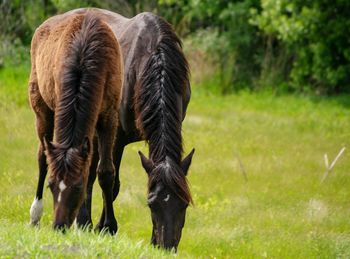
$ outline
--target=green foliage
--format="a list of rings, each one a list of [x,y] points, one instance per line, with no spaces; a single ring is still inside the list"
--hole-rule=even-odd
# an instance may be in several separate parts
[[[14,1],[2,0],[0,4],[0,20],[4,22],[0,29],[0,68],[5,65],[18,65],[29,60],[29,45],[35,28],[47,18],[55,14],[64,12],[75,8],[92,6],[111,10],[127,16],[132,16],[142,11],[154,11],[173,24],[180,37],[186,38],[185,43],[191,45],[185,46],[188,56],[194,57],[198,54],[203,57],[203,61],[211,65],[213,72],[201,75],[203,85],[216,85],[216,92],[227,93],[243,89],[270,89],[276,92],[293,91],[327,94],[350,91],[350,49],[349,45],[350,25],[350,2],[345,0],[318,0],[312,1],[292,0],[236,0],[232,1],[224,0],[215,1],[207,0],[200,1],[196,0],[134,0],[130,1],[118,0],[43,0]],[[197,71],[192,74],[201,74]]]
[[[159,0],[159,12],[172,22],[182,35],[197,35],[200,42],[203,29],[213,32],[212,39],[208,44],[210,48],[204,47],[207,43],[205,37],[199,47],[207,51],[207,55],[217,62],[217,70],[223,79],[219,84],[223,93],[243,88],[275,88],[279,91],[284,89],[305,92],[311,91],[323,94],[349,91],[350,77],[350,49],[349,45],[350,23],[348,16],[350,9],[350,2],[342,0],[332,1],[322,0],[312,1],[292,0],[264,0],[206,1],[189,0],[185,1]]]
[[[293,62],[290,75],[292,86],[297,89],[301,89],[306,85],[318,91],[327,93],[345,91],[349,91],[350,75],[348,72],[350,69],[350,48],[349,44],[350,22],[348,15],[350,11],[350,2],[341,0],[335,1],[327,1],[323,0],[313,1],[262,0],[261,6],[262,10],[252,9],[251,13],[253,17],[250,21],[251,24],[258,26],[263,33],[275,37],[287,47],[293,55]]]
[[[302,6],[301,9],[297,8],[296,1],[289,1],[261,0],[261,13],[259,14],[257,9],[251,9],[250,11],[253,17],[250,21],[251,24],[256,25],[266,33],[269,34],[277,34],[278,39],[288,42],[298,42],[304,35],[308,33],[316,21],[318,20],[319,14],[315,9],[310,8],[307,6]]]

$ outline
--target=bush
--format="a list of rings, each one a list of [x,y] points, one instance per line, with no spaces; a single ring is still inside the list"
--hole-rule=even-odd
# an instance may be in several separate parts
[[[282,0],[278,1],[270,0],[262,0],[261,10],[253,9],[251,11],[253,17],[250,21],[250,23],[257,26],[264,34],[276,39],[286,47],[293,57],[292,67],[290,73],[290,84],[294,89],[304,91],[308,88],[320,93],[333,93],[349,91],[350,75],[347,71],[350,71],[350,47],[349,43],[350,27],[350,20],[348,17],[350,10],[350,2],[342,0],[330,1],[325,0],[309,1],[304,1],[298,0],[292,1]]]

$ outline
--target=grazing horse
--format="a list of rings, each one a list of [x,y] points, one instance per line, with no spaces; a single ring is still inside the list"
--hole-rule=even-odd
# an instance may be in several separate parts
[[[62,17],[58,16],[48,19],[37,29],[32,39],[31,52],[32,67],[29,84],[29,95],[31,106],[35,113],[37,133],[40,141],[38,154],[39,170],[39,177],[36,196],[30,210],[31,223],[35,225],[39,223],[43,210],[42,198],[44,181],[49,167],[51,172],[48,182],[53,195],[54,207],[54,229],[64,229],[70,227],[76,217],[85,198],[93,149],[93,139],[96,131],[98,138],[98,147],[99,161],[97,172],[103,194],[105,209],[105,217],[102,225],[112,233],[117,232],[117,223],[113,210],[113,183],[115,176],[115,168],[113,162],[113,151],[118,124],[118,113],[122,91],[123,75],[122,56],[119,43],[111,27],[102,19],[90,12],[84,12]]]

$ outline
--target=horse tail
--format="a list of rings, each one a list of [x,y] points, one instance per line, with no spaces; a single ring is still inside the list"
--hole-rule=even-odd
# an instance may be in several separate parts
[[[119,44],[109,26],[92,14],[88,14],[76,16],[71,23],[72,28],[66,30],[69,44],[66,48],[65,56],[63,62],[62,74],[59,88],[60,92],[57,108],[55,114],[55,131],[56,142],[62,146],[68,147],[80,145],[85,137],[85,132],[91,132],[95,126],[102,101],[106,78],[107,69],[114,69],[109,67],[113,61],[114,55],[120,56]]]
[[[91,135],[94,131],[102,103],[106,82],[111,76],[108,71],[112,71],[116,74],[121,73],[121,56],[118,42],[109,26],[98,18],[89,13],[74,17],[72,22],[68,25],[64,35],[62,36],[68,44],[61,46],[64,54],[62,58],[58,84],[59,93],[55,113],[55,143],[52,149],[47,152],[52,171],[62,172],[62,168],[74,168],[73,161],[79,161],[78,157],[80,153],[75,151],[82,145],[87,136],[91,142]]]
[[[182,45],[180,40],[174,32],[170,24],[156,16],[157,21],[155,25],[158,29],[160,36],[156,46],[143,69],[141,79],[137,86],[135,93],[135,98],[136,124],[144,138],[148,142],[154,162],[164,161],[166,155],[176,162],[181,161],[182,149],[181,124],[182,120],[182,97],[184,93],[189,74],[188,64],[182,51]]]

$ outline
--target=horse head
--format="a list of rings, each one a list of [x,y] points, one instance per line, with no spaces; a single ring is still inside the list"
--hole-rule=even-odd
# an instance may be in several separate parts
[[[186,210],[188,206],[192,201],[186,177],[194,152],[194,148],[189,155],[178,164],[171,160],[167,159],[159,163],[155,163],[150,159],[146,158],[140,151],[139,153],[143,167],[148,175],[148,205],[151,211],[153,227],[151,243],[155,246],[158,246],[167,249],[173,249],[176,251],[180,240],[183,226],[185,222]]]
[[[88,176],[89,156],[91,148],[89,139],[85,138],[84,143],[75,148],[72,147],[67,149],[59,145],[48,142],[44,139],[44,143],[49,166],[51,170],[51,174],[48,181],[48,186],[52,192],[54,205],[54,222],[53,224],[55,229],[62,229],[69,228],[72,224],[84,199],[84,198]]]

